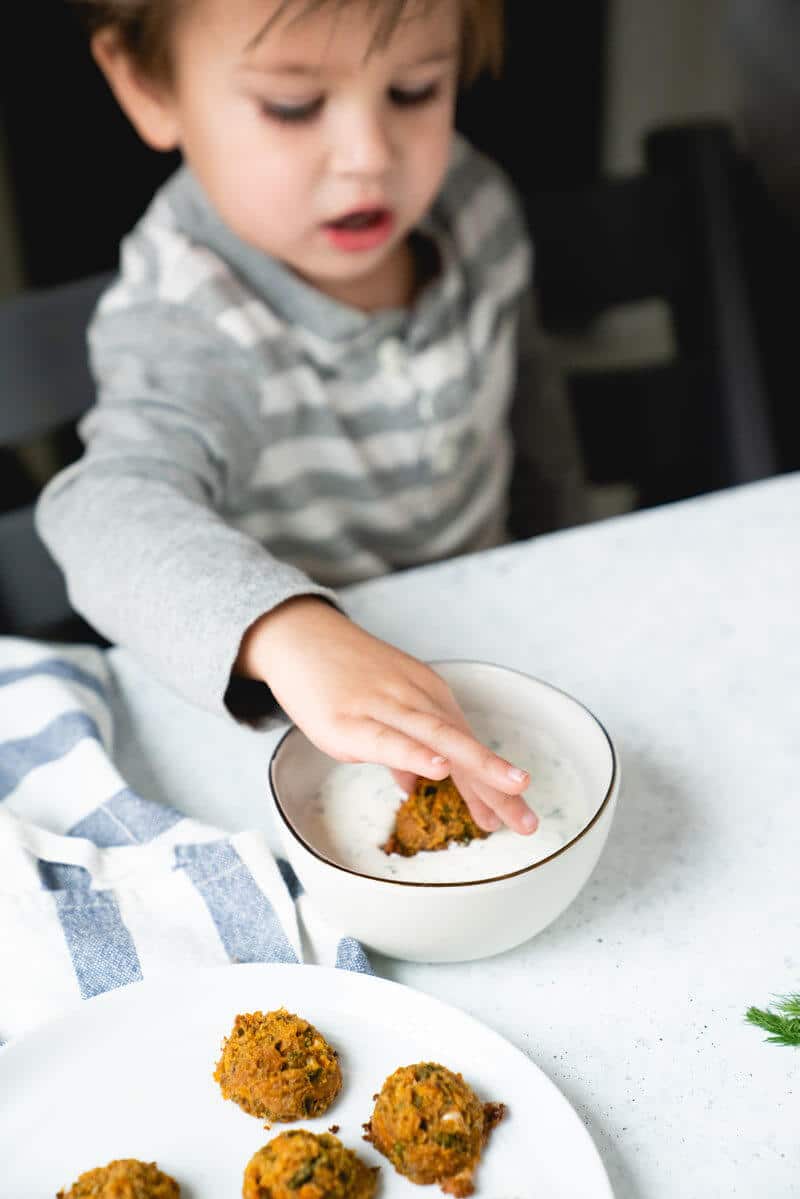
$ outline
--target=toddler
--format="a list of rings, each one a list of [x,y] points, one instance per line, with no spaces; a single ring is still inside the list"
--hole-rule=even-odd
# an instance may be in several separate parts
[[[530,252],[520,208],[503,173],[453,131],[458,84],[499,59],[502,0],[80,0],[95,57],[124,111],[150,147],[181,150],[183,162],[122,246],[119,278],[101,300],[88,335],[98,401],[80,426],[87,452],[46,487],[37,510],[40,533],[65,572],[73,605],[111,640],[130,647],[175,689],[204,706],[254,720],[278,703],[320,749],[340,760],[384,763],[407,790],[416,776],[453,777],[480,826],[532,832],[538,821],[522,797],[529,777],[476,741],[446,684],[427,666],[367,633],[345,617],[333,587],[503,541],[515,433],[531,529],[570,523],[580,516],[580,472],[563,393],[543,382],[530,291]]]

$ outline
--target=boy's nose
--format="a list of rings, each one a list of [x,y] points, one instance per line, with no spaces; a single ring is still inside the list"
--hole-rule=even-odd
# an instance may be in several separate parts
[[[361,112],[351,114],[338,125],[332,154],[334,169],[343,174],[374,177],[386,173],[392,162],[392,149],[387,130],[379,117],[370,113]]]

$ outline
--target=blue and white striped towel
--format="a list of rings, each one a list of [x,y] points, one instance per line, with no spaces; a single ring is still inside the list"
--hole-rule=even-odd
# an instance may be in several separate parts
[[[138,796],[129,789],[113,765],[110,678],[103,652],[92,647],[51,646],[26,640],[0,637],[0,1044],[78,1001],[135,981],[186,968],[230,962],[312,962],[370,973],[369,961],[357,940],[329,927],[310,909],[289,864],[274,858],[262,833],[253,831],[230,835],[182,816],[181,812]]]

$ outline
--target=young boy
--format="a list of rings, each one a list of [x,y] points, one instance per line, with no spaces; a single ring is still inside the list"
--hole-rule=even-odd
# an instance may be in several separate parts
[[[458,83],[498,58],[502,0],[81,0],[97,61],[128,117],[151,147],[181,150],[185,164],[162,190],[122,248],[120,278],[100,302],[89,335],[99,400],[81,426],[87,454],[50,483],[39,504],[39,530],[66,574],[73,602],[104,635],[135,650],[171,685],[203,706],[251,715],[254,688],[263,714],[277,702],[320,748],[337,759],[382,762],[407,789],[416,776],[453,777],[481,826],[531,832],[538,823],[522,797],[529,777],[478,743],[444,682],[425,665],[363,631],[342,614],[332,587],[501,541],[512,457],[509,429],[512,396],[534,442],[527,468],[552,524],[574,520],[580,471],[561,394],[534,386],[537,352],[528,289],[530,257],[522,215],[503,175],[452,130]]]

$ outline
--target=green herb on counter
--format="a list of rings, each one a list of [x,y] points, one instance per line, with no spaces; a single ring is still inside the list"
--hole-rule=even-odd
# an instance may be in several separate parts
[[[767,1042],[784,1045],[800,1046],[800,994],[790,996],[776,997],[772,1004],[772,1009],[763,1010],[753,1007],[749,1008],[745,1017],[747,1021],[771,1034],[766,1038]]]

